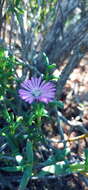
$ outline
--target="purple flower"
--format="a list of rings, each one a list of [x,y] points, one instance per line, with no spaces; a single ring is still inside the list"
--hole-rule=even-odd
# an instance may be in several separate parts
[[[53,101],[53,100],[55,96],[55,91],[56,91],[55,86],[52,82],[48,82],[44,81],[46,80],[42,81],[41,77],[37,78],[32,77],[31,80],[26,80],[22,83],[21,84],[22,89],[19,90],[19,94],[21,98],[30,104],[35,101],[37,101],[47,103]]]

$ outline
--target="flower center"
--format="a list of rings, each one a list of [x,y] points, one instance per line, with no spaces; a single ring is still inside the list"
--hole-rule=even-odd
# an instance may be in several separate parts
[[[36,98],[38,98],[41,94],[40,90],[39,89],[35,89],[32,91],[32,95]]]

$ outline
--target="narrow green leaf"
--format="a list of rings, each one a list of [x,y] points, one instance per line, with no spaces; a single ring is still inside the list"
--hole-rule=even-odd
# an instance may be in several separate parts
[[[25,190],[26,187],[30,178],[32,175],[33,160],[33,153],[32,144],[30,140],[28,138],[26,146],[26,151],[27,161],[23,176],[21,180],[20,187],[19,185],[19,190]]]
[[[0,57],[1,59],[4,55],[4,49],[2,48],[0,48]]]
[[[78,162],[80,163],[69,164],[69,167],[72,173],[75,172],[80,172],[85,170],[85,163],[83,162]]]
[[[10,147],[13,154],[15,154],[19,153],[19,149],[17,145],[17,143],[13,137],[13,136],[9,134],[7,135],[6,136],[7,142],[8,142]]]
[[[26,149],[26,153],[27,159],[29,164],[33,164],[33,150],[31,141],[29,139],[27,140]]]
[[[43,52],[43,53],[44,65],[45,63],[48,67],[49,63],[49,60],[46,54]]]
[[[14,8],[15,14],[17,12],[19,15],[24,13],[24,10],[20,8],[16,7]]]
[[[14,172],[23,171],[23,167],[21,166],[16,166],[12,167],[0,167],[0,170],[11,172]]]
[[[32,165],[28,167],[27,167],[24,172],[23,176],[21,180],[21,182],[18,189],[21,190],[25,190],[26,187],[30,178],[32,175]]]
[[[85,151],[85,158],[86,156],[85,163],[85,170],[87,170],[88,172],[88,148],[86,148]]]
[[[63,161],[59,162],[58,162],[54,164],[43,167],[41,171],[39,172],[39,176],[43,176],[50,173],[56,175],[60,175],[74,173],[83,172],[87,172],[88,170],[87,168],[85,171],[85,162],[81,162],[72,164],[68,164],[67,162]]]
[[[10,123],[11,119],[7,109],[4,109],[3,111],[3,115],[6,120],[6,121]]]

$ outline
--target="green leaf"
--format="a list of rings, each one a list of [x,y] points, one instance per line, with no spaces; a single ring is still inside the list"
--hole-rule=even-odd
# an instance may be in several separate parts
[[[34,120],[35,116],[33,112],[32,111],[29,115],[28,122],[29,125],[33,125],[32,124]]]
[[[85,162],[78,162],[80,163],[69,164],[69,168],[72,173],[76,172],[80,172],[83,171],[81,172],[85,171]]]
[[[2,170],[10,172],[14,172],[23,171],[23,167],[21,166],[15,166],[13,167],[0,167],[0,170]]]
[[[85,170],[87,170],[88,172],[88,148],[86,148],[85,151],[85,159],[86,157],[85,162]]]
[[[22,14],[24,13],[24,10],[20,8],[16,7],[14,9],[15,13]]]
[[[56,106],[61,109],[65,108],[64,107],[64,103],[61,101],[53,100],[55,101],[48,103],[52,106]]]
[[[85,162],[81,162],[72,164],[69,164],[65,161],[60,161],[62,162],[58,162],[54,164],[46,166],[47,167],[43,167],[41,172],[39,172],[39,176],[43,176],[50,173],[56,175],[60,175],[74,173],[83,172],[87,172],[88,170],[87,168],[85,171]]]
[[[49,172],[47,171],[40,171],[38,175],[37,173],[38,177],[42,177],[49,174]]]
[[[18,7],[19,4],[21,0],[16,0],[15,6]]]
[[[58,163],[56,162],[64,161],[66,156],[68,156],[70,152],[70,149],[69,148],[65,148],[67,149],[59,150],[59,149],[55,151],[55,154],[51,156],[44,162],[43,161],[43,166],[48,166],[54,164]]]
[[[55,151],[55,156],[54,156],[56,163],[57,161],[61,161],[65,160],[65,157],[69,155],[70,151],[70,149],[68,148],[66,148],[62,150],[58,149]]]
[[[50,70],[56,68],[56,64],[52,64],[47,66],[48,70]]]
[[[33,164],[33,150],[31,141],[29,139],[27,140],[26,149],[26,154],[28,162],[28,163]]]
[[[4,55],[5,57],[4,50],[3,48],[2,48],[0,48],[0,60]]]
[[[46,54],[43,52],[43,57],[44,63],[47,67],[49,64],[49,60]]]
[[[16,155],[18,152],[19,154],[19,149],[16,141],[14,137],[13,139],[13,136],[9,134],[7,135],[6,136],[7,142],[8,142],[10,147],[13,154]]]
[[[35,118],[43,117],[45,117],[43,116],[48,117],[48,113],[46,109],[45,110],[45,106],[44,103],[38,103],[36,104],[35,105],[34,110],[35,116]]]
[[[11,119],[7,109],[4,109],[3,112],[4,120],[5,118],[7,122],[10,123]]]
[[[29,180],[32,175],[33,160],[33,150],[31,141],[29,139],[27,140],[26,149],[26,153],[27,161],[23,176],[21,180],[20,187],[19,185],[19,190],[25,190],[26,186],[27,185]]]
[[[26,187],[30,178],[32,175],[32,165],[28,167],[25,169],[25,170],[22,178],[18,189],[21,190],[25,190]]]

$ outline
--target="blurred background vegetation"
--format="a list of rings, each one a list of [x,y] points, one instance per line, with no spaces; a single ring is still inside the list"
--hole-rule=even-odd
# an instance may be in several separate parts
[[[40,190],[55,189],[84,190],[88,189],[88,120],[88,0],[10,0],[1,0],[0,3],[0,190],[12,190],[42,189]],[[41,141],[40,135],[36,137],[37,130],[34,124],[35,116],[32,110],[32,106],[25,103],[19,98],[18,91],[21,82],[27,79],[31,78],[31,76],[41,76],[47,80],[53,80],[56,86],[56,102],[52,105],[47,106],[46,111],[44,108],[43,110],[42,131],[45,141]],[[34,175],[34,178],[29,181],[30,177]],[[76,74],[72,71],[75,69]],[[47,118],[47,112],[49,113]]]

